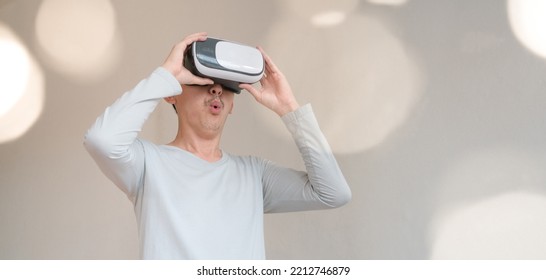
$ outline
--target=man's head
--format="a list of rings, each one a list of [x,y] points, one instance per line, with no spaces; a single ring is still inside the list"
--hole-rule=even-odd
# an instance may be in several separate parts
[[[221,133],[228,115],[232,112],[234,101],[234,92],[225,88],[219,84],[213,84],[211,85],[182,85],[183,93],[176,96],[165,98],[166,101],[174,106],[178,116],[179,124],[182,129],[190,129],[197,133]]]

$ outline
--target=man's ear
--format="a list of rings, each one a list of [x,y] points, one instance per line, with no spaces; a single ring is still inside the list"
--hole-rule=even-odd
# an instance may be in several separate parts
[[[176,102],[176,98],[175,100],[174,96],[170,96],[172,97],[165,97],[164,99],[167,103],[172,104],[174,105]]]

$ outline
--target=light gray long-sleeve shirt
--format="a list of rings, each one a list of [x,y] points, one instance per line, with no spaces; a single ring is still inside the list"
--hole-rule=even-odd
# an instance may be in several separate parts
[[[160,67],[133,89],[125,93],[100,116],[86,134],[84,144],[104,174],[124,192],[133,203],[138,225],[141,258],[146,259],[265,259],[263,213],[326,209],[342,206],[350,200],[351,192],[325,138],[320,130],[310,104],[282,117],[282,120],[293,137],[306,166],[306,172],[281,167],[268,160],[252,156],[234,156],[222,150],[222,158],[218,161],[210,163],[182,149],[167,145],[159,145],[137,138],[144,123],[162,98],[180,94],[182,90],[177,80],[166,70]]]

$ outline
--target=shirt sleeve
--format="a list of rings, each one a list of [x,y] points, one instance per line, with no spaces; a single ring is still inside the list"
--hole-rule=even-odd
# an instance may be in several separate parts
[[[324,136],[319,127],[311,106],[308,104],[291,113],[284,115],[282,119],[293,138],[304,161],[306,172],[285,168],[270,162],[266,162],[263,176],[264,198],[264,212],[268,213],[298,211],[326,209],[339,207],[347,203],[351,198],[351,191]]]
[[[139,82],[136,87],[125,93],[109,107],[97,119],[85,135],[84,145],[103,173],[119,187],[132,200],[142,182],[144,171],[144,157],[143,144],[136,138],[146,120],[160,102],[162,98],[177,95],[182,92],[181,86],[171,73],[160,66],[147,78]]]

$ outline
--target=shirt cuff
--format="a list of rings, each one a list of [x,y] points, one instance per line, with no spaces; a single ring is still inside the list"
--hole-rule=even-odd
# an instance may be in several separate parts
[[[303,118],[304,118],[309,115],[314,115],[311,104],[307,104],[300,107],[296,110],[292,112],[286,114],[281,118],[285,125],[289,127],[292,124]]]

